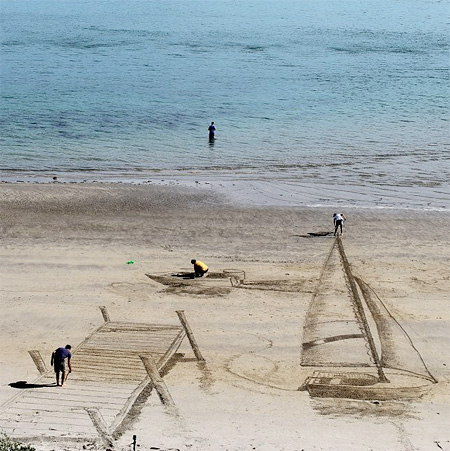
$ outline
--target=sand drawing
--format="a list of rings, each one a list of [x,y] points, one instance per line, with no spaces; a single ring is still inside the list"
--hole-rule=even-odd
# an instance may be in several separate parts
[[[217,297],[224,296],[230,293],[232,288],[236,288],[249,290],[291,292],[312,292],[313,288],[312,281],[305,279],[296,278],[295,280],[281,279],[249,280],[244,270],[236,269],[224,269],[220,272],[218,271],[208,273],[208,277],[199,279],[195,279],[192,272],[181,272],[173,274],[166,273],[160,274],[145,274],[152,280],[165,286],[163,292],[182,295],[186,294],[200,296],[213,296]]]
[[[231,292],[230,278],[237,276],[241,277],[243,271],[233,270],[224,270],[221,272],[208,272],[208,277],[196,278],[191,270],[181,270],[180,272],[174,273],[146,274],[150,279],[165,286],[163,293],[182,295],[197,296],[220,297],[225,296]]]
[[[0,407],[0,429],[12,437],[45,440],[84,440],[99,441],[108,446],[126,430],[139,410],[136,406],[155,389],[162,403],[173,408],[175,404],[161,376],[178,361],[175,353],[187,336],[199,364],[205,363],[183,311],[176,311],[181,324],[171,325],[111,321],[105,307],[100,307],[105,322],[73,350],[73,372],[69,375],[67,384],[62,388],[56,386],[53,370],[42,369],[45,364],[36,350],[29,352],[42,375],[30,385],[24,381],[9,384],[19,392]]]
[[[303,333],[301,366],[314,368],[313,374],[306,379],[300,389],[307,390],[312,397],[320,397],[387,400],[417,398],[426,392],[436,380],[431,374],[417,349],[406,332],[377,295],[362,279],[354,276],[347,258],[341,238],[338,236],[332,245],[324,265],[307,313]]]
[[[301,292],[305,293],[312,292],[312,281],[304,279],[296,279],[295,281],[283,279],[250,280],[244,280],[231,277],[230,280],[233,287],[236,288],[250,290],[268,291],[275,292],[287,292],[296,293]]]

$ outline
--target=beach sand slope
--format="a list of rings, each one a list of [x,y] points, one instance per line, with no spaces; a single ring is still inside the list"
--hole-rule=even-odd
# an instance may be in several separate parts
[[[115,443],[115,449],[131,450],[132,434],[137,436],[138,449],[223,450],[319,450],[323,451],[450,450],[448,423],[450,415],[450,345],[449,274],[450,242],[448,213],[359,209],[348,210],[343,241],[353,272],[372,287],[409,334],[438,383],[419,400],[376,402],[371,401],[316,399],[297,389],[311,372],[300,365],[302,331],[306,313],[333,237],[310,237],[307,233],[331,230],[332,211],[325,209],[240,206],[200,189],[112,184],[23,184],[1,184],[0,188],[1,234],[0,403],[5,403],[19,392],[10,383],[36,380],[40,375],[27,351],[39,350],[48,368],[51,351],[68,343],[75,347],[104,322],[98,306],[106,306],[113,321],[146,322],[156,324],[179,324],[175,311],[184,309],[207,365],[199,365],[186,339],[177,353],[177,361],[163,377],[176,405],[176,414],[165,407],[153,392],[131,416],[129,423]],[[44,433],[32,443],[39,450],[106,449],[104,444],[49,440]],[[170,276],[191,271],[190,258],[197,258],[209,264],[211,277],[193,280]],[[245,285],[230,282],[229,275],[245,276]],[[59,389],[55,388],[53,397],[57,403]],[[77,365],[75,352],[73,364],[75,374]]]

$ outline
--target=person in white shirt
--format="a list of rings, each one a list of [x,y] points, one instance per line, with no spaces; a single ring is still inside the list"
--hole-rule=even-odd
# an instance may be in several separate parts
[[[340,229],[340,233],[342,236],[343,232],[343,224],[346,220],[347,219],[343,213],[337,214],[339,213],[334,213],[333,216],[333,220],[335,228],[334,233],[335,237],[338,230],[339,229]]]

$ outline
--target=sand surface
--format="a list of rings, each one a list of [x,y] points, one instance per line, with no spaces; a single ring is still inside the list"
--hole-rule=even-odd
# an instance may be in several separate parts
[[[333,237],[310,238],[307,233],[331,230],[332,209],[237,206],[212,193],[193,188],[110,184],[4,184],[0,186],[1,232],[0,404],[17,395],[18,389],[8,385],[17,381],[35,381],[40,374],[27,351],[38,350],[47,361],[53,349],[68,343],[77,346],[104,321],[98,306],[106,306],[112,320],[147,322],[157,324],[179,324],[175,311],[184,309],[207,365],[199,366],[187,341],[182,343],[177,361],[163,377],[176,405],[176,413],[164,406],[153,392],[114,444],[116,450],[131,450],[132,435],[137,435],[137,449],[300,451],[320,451],[450,450],[450,308],[450,241],[448,213],[359,209],[345,210],[347,220],[343,242],[354,273],[369,283],[408,333],[437,382],[420,400],[379,402],[312,398],[298,388],[311,372],[300,366],[301,342],[305,316]],[[248,285],[234,287],[226,277],[163,284],[145,275],[161,276],[191,270],[190,258],[205,260],[214,274],[230,270],[245,276]],[[39,450],[107,449],[104,444],[49,439],[44,435],[31,443]],[[76,373],[76,353],[72,362]]]

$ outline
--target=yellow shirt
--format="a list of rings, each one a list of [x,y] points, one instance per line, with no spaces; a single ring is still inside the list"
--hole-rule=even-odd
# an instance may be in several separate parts
[[[194,268],[197,268],[203,270],[201,271],[206,271],[208,270],[208,266],[204,263],[198,260],[197,260],[195,264],[194,263]]]

